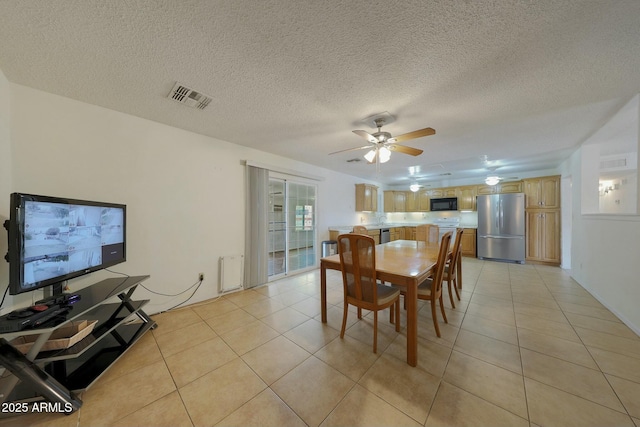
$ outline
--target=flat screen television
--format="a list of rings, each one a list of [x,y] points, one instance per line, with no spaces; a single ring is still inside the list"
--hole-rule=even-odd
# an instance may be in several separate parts
[[[126,261],[126,205],[19,193],[12,193],[11,197],[10,210],[10,218],[6,225],[8,230],[9,291],[11,295],[27,292],[50,285],[60,285],[63,281],[93,272]]]

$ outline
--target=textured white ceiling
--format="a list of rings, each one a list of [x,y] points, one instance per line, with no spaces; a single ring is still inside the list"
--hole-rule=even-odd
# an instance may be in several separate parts
[[[451,173],[451,179],[486,174],[484,155],[505,174],[554,167],[599,128],[640,89],[640,0],[554,0],[524,1],[330,0],[230,1],[190,0],[45,0],[39,1],[1,0],[0,9],[0,68],[10,81],[346,173],[391,184],[406,182],[409,166],[421,166],[425,180],[438,179],[440,173]],[[419,158],[395,153],[377,176],[373,165],[345,162],[365,152],[352,152],[328,156],[332,152],[365,144],[352,129],[375,131],[360,122],[365,117],[388,110],[397,120],[383,129],[396,135],[430,126],[438,133],[405,143],[426,151]],[[165,98],[177,81],[214,98],[205,111],[191,109]]]

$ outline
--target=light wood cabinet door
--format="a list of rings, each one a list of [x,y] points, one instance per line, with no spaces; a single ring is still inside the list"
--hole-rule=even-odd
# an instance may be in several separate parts
[[[560,264],[561,259],[560,248],[560,210],[528,210],[526,213],[526,260],[531,261],[535,261],[553,264]]]
[[[390,228],[390,241],[394,241],[397,240],[402,239],[400,231],[403,228],[399,227],[394,227],[396,228]]]
[[[429,193],[430,198],[440,198],[444,197],[444,190],[441,188],[438,188],[434,189],[428,190],[428,195]]]
[[[496,194],[497,192],[497,187],[496,185],[492,186],[484,184],[482,185],[478,185],[477,188],[477,195],[487,195]]]
[[[394,199],[395,203],[394,208],[395,208],[395,212],[406,212],[406,193],[403,191],[394,191]]]
[[[394,192],[392,191],[384,191],[383,194],[383,208],[384,212],[395,212],[395,199]]]
[[[384,212],[406,212],[406,192],[402,191],[384,191],[383,195],[384,205]]]
[[[399,227],[397,228],[398,238],[400,240],[404,240],[405,238],[405,231],[406,227]]]
[[[415,212],[419,210],[418,207],[418,193],[413,193],[415,192],[407,191],[409,192],[405,192],[406,198],[406,212]]]
[[[426,212],[430,211],[430,195],[429,190],[420,190],[418,193],[418,210],[422,212]]]
[[[406,240],[416,240],[416,227],[404,227],[404,235],[403,239]]]
[[[474,211],[476,210],[476,206],[477,186],[466,186],[457,188],[458,206],[458,210],[469,210]]]
[[[501,193],[518,193],[523,192],[523,181],[515,181],[511,182],[502,182],[498,184],[498,192]]]
[[[548,176],[537,178],[524,180],[524,191],[526,196],[525,207],[528,209],[560,209],[560,176]]]
[[[512,182],[502,182],[492,186],[484,184],[477,186],[477,195],[503,194],[504,193],[518,193],[523,192],[523,181],[514,181]]]
[[[367,234],[374,239],[376,245],[380,243],[380,230],[378,229],[375,229],[371,230],[367,230]]]
[[[373,212],[377,211],[377,187],[373,185],[367,184],[356,184],[355,209],[358,212],[370,211]]]
[[[461,254],[464,256],[476,257],[476,229],[471,229],[465,228],[462,235],[461,240]]]
[[[370,185],[371,203],[371,211],[373,212],[377,212],[378,210],[378,187],[372,185],[371,187]],[[366,201],[365,199],[365,203],[366,205]]]
[[[443,197],[457,197],[457,187],[445,187],[447,188],[443,188],[442,191]]]

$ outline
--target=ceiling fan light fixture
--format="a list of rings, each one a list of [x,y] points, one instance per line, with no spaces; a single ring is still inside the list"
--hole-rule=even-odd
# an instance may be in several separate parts
[[[369,163],[373,162],[374,159],[377,151],[372,149],[364,155],[364,157]]]
[[[485,183],[488,185],[494,185],[498,184],[500,180],[498,176],[487,176],[485,180]]]
[[[417,192],[419,190],[420,186],[416,183],[412,184],[411,183],[410,187],[409,187],[412,192]]]
[[[379,148],[380,163],[385,163],[388,161],[389,161],[391,155],[391,151],[386,147]]]

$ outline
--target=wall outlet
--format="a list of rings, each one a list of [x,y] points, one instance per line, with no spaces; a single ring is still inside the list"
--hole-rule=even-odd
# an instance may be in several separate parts
[[[204,279],[204,273],[199,273],[199,281],[203,281]]]

